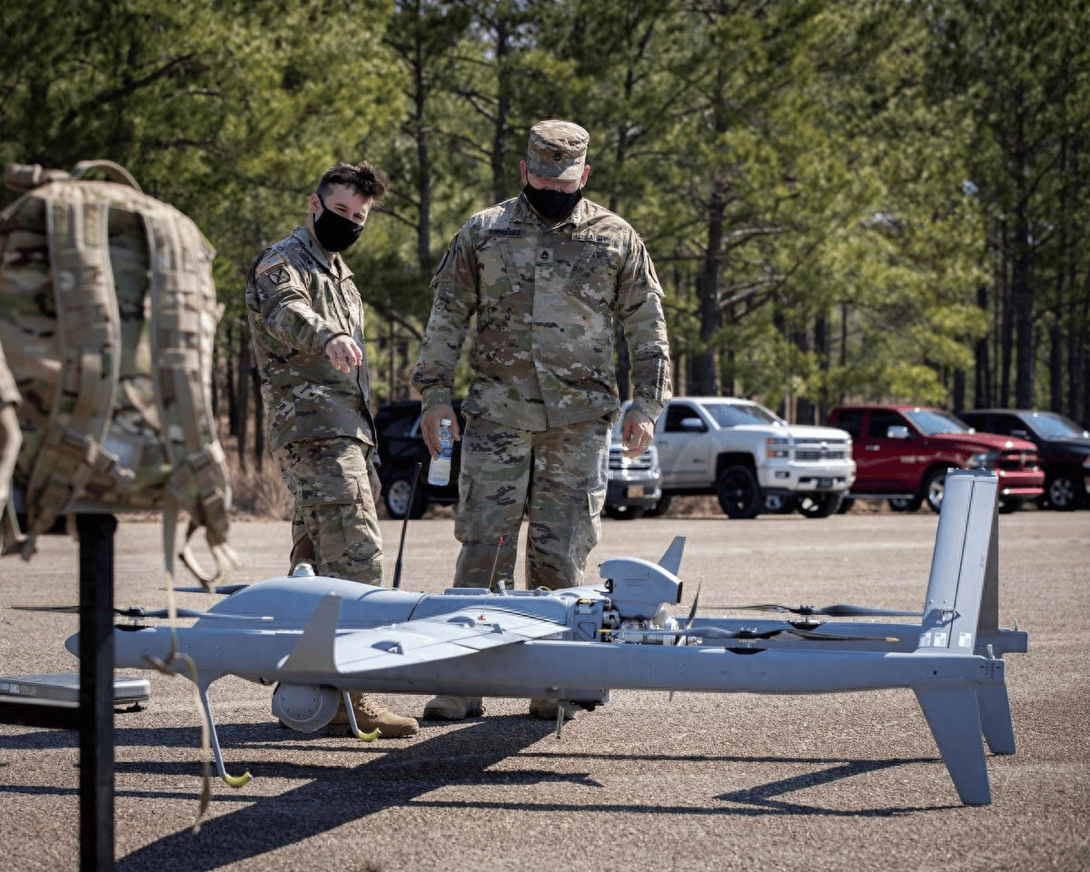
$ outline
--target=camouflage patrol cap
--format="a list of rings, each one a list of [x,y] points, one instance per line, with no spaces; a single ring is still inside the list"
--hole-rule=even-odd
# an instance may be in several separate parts
[[[579,180],[583,171],[589,135],[584,128],[571,122],[552,119],[539,122],[530,128],[527,155],[527,171],[533,175],[567,181]]]

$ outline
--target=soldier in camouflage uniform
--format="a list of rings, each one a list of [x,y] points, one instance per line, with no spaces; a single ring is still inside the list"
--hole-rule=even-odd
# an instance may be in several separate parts
[[[22,399],[14,379],[7,365],[2,346],[0,346],[0,529],[3,529],[3,542],[4,550],[15,545],[14,536],[14,525],[5,523],[11,482],[22,441],[21,430],[15,409]]]
[[[457,423],[450,404],[455,368],[474,315],[477,323],[470,357],[472,381],[463,408],[467,422],[461,448],[460,498],[454,531],[462,544],[455,572],[456,586],[487,587],[512,582],[522,515],[528,513],[527,587],[560,588],[581,585],[588,554],[597,543],[607,486],[608,434],[621,406],[615,372],[615,326],[622,325],[628,345],[635,398],[622,427],[626,455],[637,456],[650,446],[655,421],[670,394],[669,352],[659,281],[642,239],[624,219],[581,196],[590,169],[585,162],[589,135],[580,125],[551,119],[531,127],[526,158],[521,162],[522,194],[474,215],[457,234],[433,278],[434,303],[412,382],[424,398],[423,436],[435,456],[441,417]],[[484,711],[479,699],[441,697],[428,703],[424,716],[453,719]],[[557,705],[533,702],[530,714],[555,718]]]
[[[261,381],[270,448],[277,458],[295,503],[292,565],[304,555],[312,559],[316,573],[378,585],[382,582],[380,533],[372,486],[377,484],[372,457],[375,443],[364,342],[363,303],[347,266],[339,253],[358,239],[373,205],[387,192],[387,182],[366,161],[356,166],[340,163],[325,173],[311,197],[305,225],[263,252],[254,261],[247,280],[246,305]],[[417,721],[390,713],[364,695],[354,695],[357,717],[363,730],[378,728],[383,736],[411,735],[418,731]],[[343,713],[334,725],[337,730],[348,720]]]

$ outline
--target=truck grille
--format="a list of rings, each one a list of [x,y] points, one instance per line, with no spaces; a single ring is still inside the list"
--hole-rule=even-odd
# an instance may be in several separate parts
[[[997,465],[999,469],[1010,471],[1019,471],[1037,469],[1039,462],[1038,454],[1034,451],[1024,451],[1011,450],[1001,452]]]
[[[611,447],[609,453],[609,468],[616,470],[624,468],[631,470],[650,470],[652,467],[652,456],[650,451],[645,452],[636,458],[632,458],[626,461],[623,456],[621,447]]]
[[[825,440],[799,439],[796,444],[795,455],[796,460],[805,461],[843,460],[850,456],[846,442],[829,442]]]

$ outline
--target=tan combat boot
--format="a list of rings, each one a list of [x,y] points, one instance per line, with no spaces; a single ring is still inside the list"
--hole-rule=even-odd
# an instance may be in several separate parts
[[[442,695],[434,698],[426,704],[423,714],[423,719],[438,720],[460,720],[469,717],[479,717],[485,712],[482,697],[467,697]]]
[[[358,729],[365,734],[378,729],[380,738],[406,737],[414,735],[420,730],[417,721],[412,718],[396,714],[385,708],[369,695],[361,693],[350,693]],[[329,736],[348,736],[351,729],[347,713],[342,703],[337,713],[325,729],[325,734]]]

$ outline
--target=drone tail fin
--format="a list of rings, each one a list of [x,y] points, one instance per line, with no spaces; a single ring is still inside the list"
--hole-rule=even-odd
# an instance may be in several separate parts
[[[945,649],[946,653],[971,655],[975,652],[979,626],[997,625],[998,599],[998,529],[997,496],[998,479],[994,474],[956,469],[947,475],[924,609],[919,649]]]
[[[992,657],[987,638],[998,632],[998,478],[992,473],[958,470],[947,474],[917,652],[967,656],[978,654]],[[982,680],[927,681],[912,687],[963,803],[974,805],[991,803],[981,732],[994,753],[1015,753],[1014,734],[1002,660],[996,659]]]
[[[658,565],[666,570],[675,576],[679,575],[680,565],[686,540],[684,536],[678,536],[675,537],[666,551],[658,561]]]
[[[341,599],[337,594],[330,593],[321,600],[308,622],[299,640],[291,652],[279,666],[280,673],[305,673],[334,674],[338,671],[335,664],[334,651]]]

